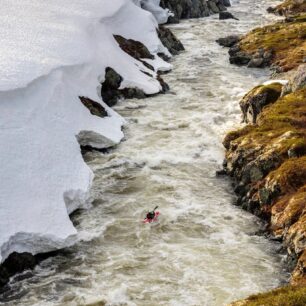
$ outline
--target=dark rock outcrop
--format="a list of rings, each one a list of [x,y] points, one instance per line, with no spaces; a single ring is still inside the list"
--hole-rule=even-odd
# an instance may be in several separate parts
[[[108,116],[108,114],[105,109],[101,104],[86,97],[79,97],[83,105],[88,108],[91,114],[99,117],[103,118]]]
[[[184,50],[184,47],[182,43],[177,38],[170,29],[167,28],[163,26],[159,26],[158,32],[158,36],[161,41],[166,48],[167,46],[167,48],[172,55],[177,55],[179,52]]]
[[[161,5],[163,8],[167,8],[175,15],[169,18],[168,23],[178,23],[180,19],[195,18],[208,16],[215,13],[219,13],[221,11],[226,10],[226,7],[231,5],[229,0],[207,0],[209,1],[203,0],[161,0]]]
[[[20,253],[12,252],[8,257],[3,263],[0,267],[0,288],[4,286],[8,283],[9,279],[9,278],[18,273],[20,273],[26,270],[30,270],[34,268],[37,263],[37,260],[34,255],[33,255],[29,253]]]
[[[127,39],[119,35],[114,35],[114,37],[122,50],[134,58],[138,60],[145,58],[150,59],[154,59],[154,57],[150,52],[145,45],[138,41],[133,40],[131,39]]]
[[[118,99],[123,98],[129,99],[136,98],[140,99],[146,97],[145,93],[141,90],[137,88],[129,88],[119,89],[122,81],[123,81],[123,79],[113,68],[107,67],[105,73],[105,81],[102,83],[101,94],[103,100],[107,105],[111,107],[115,105],[117,103]]]
[[[110,67],[107,67],[105,71],[105,81],[102,83],[101,94],[103,100],[107,105],[111,107],[115,105],[120,97],[120,93],[119,88],[123,79],[115,70]]]

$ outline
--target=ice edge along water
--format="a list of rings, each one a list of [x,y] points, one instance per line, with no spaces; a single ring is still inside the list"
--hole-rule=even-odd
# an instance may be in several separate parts
[[[0,33],[2,43],[0,61],[1,72],[0,87],[0,101],[1,105],[0,122],[0,170],[0,263],[12,252],[30,252],[35,254],[69,246],[77,241],[77,233],[68,215],[78,208],[90,206],[90,200],[88,194],[94,175],[82,158],[79,144],[76,137],[81,131],[96,148],[107,148],[120,142],[123,137],[121,129],[124,123],[124,119],[102,102],[99,91],[106,67],[113,67],[124,79],[122,87],[138,87],[148,94],[159,93],[160,83],[140,71],[147,71],[146,67],[122,51],[114,39],[112,34],[117,34],[143,42],[154,55],[161,51],[169,55],[168,50],[159,41],[156,30],[159,22],[165,22],[169,13],[159,7],[159,1],[119,0],[93,0],[89,3],[82,0],[42,2],[38,0],[16,0],[13,6],[9,0],[5,0],[2,4],[0,15],[3,22]],[[100,102],[106,109],[109,116],[102,119],[92,115],[79,101],[79,96],[85,96]],[[155,69],[169,70],[171,66],[156,56]],[[156,16],[141,8],[140,4]]]

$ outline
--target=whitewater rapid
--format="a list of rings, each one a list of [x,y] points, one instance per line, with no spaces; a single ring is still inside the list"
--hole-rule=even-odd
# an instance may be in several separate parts
[[[215,171],[221,168],[224,152],[221,142],[227,130],[234,127],[240,120],[239,100],[248,89],[268,79],[268,71],[229,66],[227,51],[214,43],[217,38],[231,34],[241,33],[272,18],[264,13],[269,1],[240,0],[231,10],[240,20],[219,21],[217,16],[195,20],[188,20],[170,27],[183,43],[187,51],[172,59],[173,71],[163,77],[171,87],[170,93],[141,100],[121,101],[115,108],[128,122],[124,131],[126,140],[108,153],[88,153],[83,157],[96,174],[91,194],[94,201],[91,209],[74,214],[73,222],[79,232],[79,243],[54,257],[45,260],[33,272],[26,272],[11,283],[12,289],[0,296],[0,305],[46,306],[53,305],[84,305],[97,301],[105,301],[106,305],[168,306],[193,305],[219,306],[254,293],[275,287],[287,280],[288,275],[284,269],[283,258],[278,252],[279,245],[255,234],[263,226],[258,219],[234,206],[235,199],[230,182],[227,178],[216,178]],[[141,221],[147,211],[158,205],[161,213],[159,224],[143,225]]]

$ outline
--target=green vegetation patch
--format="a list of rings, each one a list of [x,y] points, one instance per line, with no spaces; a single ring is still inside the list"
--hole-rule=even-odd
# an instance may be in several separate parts
[[[306,306],[306,287],[299,287],[287,286],[280,288],[264,293],[250,296],[249,298],[242,302],[237,302],[231,305],[236,306],[240,305],[243,306]]]

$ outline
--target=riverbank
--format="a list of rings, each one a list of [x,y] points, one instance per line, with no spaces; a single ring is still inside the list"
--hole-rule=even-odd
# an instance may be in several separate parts
[[[294,287],[290,287],[267,294],[252,297],[244,301],[235,303],[232,305],[280,305],[287,298],[287,305],[304,305],[306,301],[306,221],[305,217],[306,201],[306,69],[305,61],[306,57],[306,19],[304,2],[300,2],[300,6],[291,6],[292,10],[288,10],[290,0],[277,7],[287,7],[287,16],[286,20],[260,28],[255,29],[241,37],[233,37],[221,40],[222,44],[231,47],[229,52],[231,63],[238,65],[247,65],[251,68],[270,67],[274,78],[269,82],[254,88],[241,99],[240,104],[243,120],[247,125],[242,128],[228,133],[223,142],[226,149],[225,171],[234,179],[235,191],[238,196],[237,205],[267,221],[267,227],[266,232],[270,234],[272,238],[282,242],[288,253],[288,264],[292,271],[290,282]],[[300,14],[288,16],[290,12]]]

